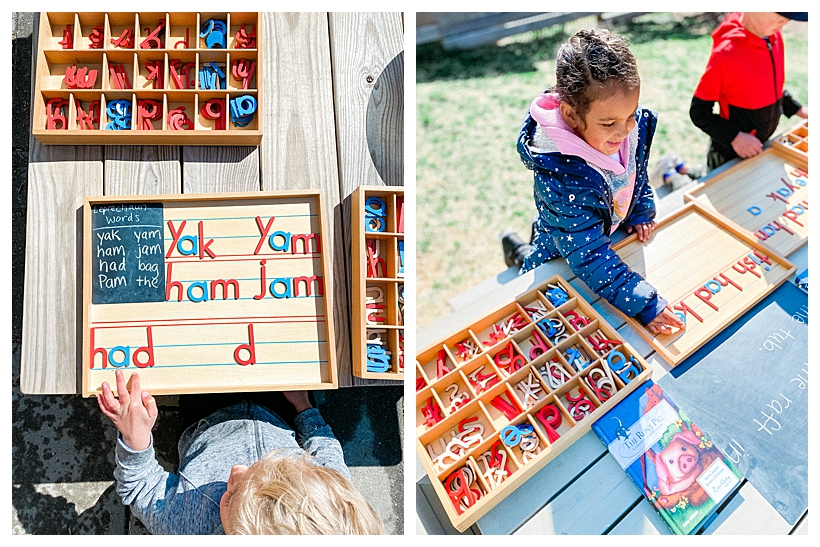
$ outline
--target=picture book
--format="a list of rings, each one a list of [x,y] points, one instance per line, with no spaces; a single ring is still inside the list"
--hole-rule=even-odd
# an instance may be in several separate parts
[[[592,429],[607,447],[611,454],[675,534],[689,534],[697,532],[713,515],[720,504],[740,485],[742,476],[733,464],[663,391],[658,385],[648,380],[592,425]]]

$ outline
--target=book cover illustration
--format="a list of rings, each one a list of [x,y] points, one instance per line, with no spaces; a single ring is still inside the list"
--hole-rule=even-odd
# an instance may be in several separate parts
[[[663,391],[660,387],[649,381],[637,389],[591,426],[594,431],[643,494],[647,498],[675,534],[689,534],[697,531],[715,511],[719,504],[739,486],[742,476],[733,464]]]

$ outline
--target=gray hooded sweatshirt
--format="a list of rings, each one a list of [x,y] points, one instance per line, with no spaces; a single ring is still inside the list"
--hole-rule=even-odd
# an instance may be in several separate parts
[[[296,433],[277,415],[255,403],[245,402],[222,409],[192,425],[183,433],[178,444],[180,462],[178,475],[164,471],[155,458],[153,443],[144,451],[135,451],[126,446],[120,436],[115,449],[117,492],[122,500],[153,534],[224,534],[218,505],[226,490],[231,468],[238,464],[250,466],[273,450],[282,449],[282,454],[301,456],[304,452],[314,457],[317,464],[337,470],[349,479],[350,473],[344,462],[341,446],[317,409],[308,409],[295,417]]]

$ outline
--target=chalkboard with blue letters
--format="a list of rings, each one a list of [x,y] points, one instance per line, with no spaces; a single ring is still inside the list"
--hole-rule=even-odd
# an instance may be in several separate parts
[[[114,387],[114,371],[139,372],[142,387],[155,395],[168,394],[336,388],[337,383],[328,256],[326,250],[322,197],[318,190],[259,193],[86,198],[84,210],[84,300],[83,395],[90,396],[100,392],[103,381]]]
[[[710,432],[713,441],[789,524],[795,524],[808,507],[808,295],[791,283],[785,283],[729,327],[657,382],[687,412],[691,419]]]
[[[165,300],[165,274],[163,230],[163,208],[161,203],[133,203],[125,204],[98,205],[91,208],[92,220],[92,282],[91,287],[93,304],[145,302],[161,302]]]

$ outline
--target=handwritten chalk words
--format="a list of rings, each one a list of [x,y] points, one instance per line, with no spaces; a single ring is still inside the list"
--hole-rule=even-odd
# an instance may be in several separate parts
[[[92,290],[95,303],[106,303],[144,301],[161,301],[164,285],[162,262],[164,253],[161,214],[161,209],[143,204],[96,207],[92,208]]]
[[[784,419],[783,412],[792,406],[792,400],[781,392],[769,402],[765,404],[765,408],[760,410],[762,422],[757,417],[752,420],[759,426],[757,432],[764,431],[770,435],[782,429],[781,421]],[[808,385],[808,380],[807,363],[796,377],[790,383],[798,382],[798,389],[805,390]]]
[[[793,314],[792,315],[792,320],[799,323],[807,323],[808,319],[808,305],[802,305],[800,309]]]
[[[780,399],[774,399],[769,403],[766,404],[767,409],[761,410],[760,412],[765,418],[765,422],[761,423],[757,418],[753,419],[759,426],[758,431],[764,430],[772,436],[772,431],[778,431],[782,428],[780,422],[775,418],[775,414],[779,415],[791,405],[791,400],[781,393],[779,396],[783,399],[783,403],[781,403]]]
[[[769,351],[773,351],[776,349],[781,349],[788,338],[794,339],[789,330],[786,330],[780,327],[779,332],[775,332],[768,336],[764,342],[763,347],[758,349],[765,349]]]
[[[729,458],[733,463],[737,464],[741,461],[742,456],[746,451],[740,443],[736,439],[732,438],[729,443],[729,447],[723,451]]]
[[[802,369],[801,373],[797,375],[797,377],[792,379],[790,382],[793,383],[797,382],[798,383],[797,387],[801,390],[805,390],[808,385],[808,380],[807,378],[808,374],[807,370],[808,366],[806,362],[804,365],[806,368]]]

